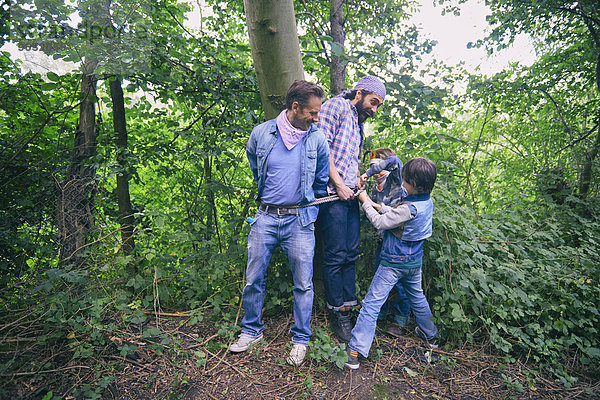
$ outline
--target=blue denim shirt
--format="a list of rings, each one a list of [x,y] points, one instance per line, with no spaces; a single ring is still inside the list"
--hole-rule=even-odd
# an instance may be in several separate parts
[[[306,204],[314,201],[316,197],[321,197],[327,195],[326,186],[329,179],[329,147],[325,137],[314,124],[311,124],[310,132],[297,144],[302,146],[300,187],[301,197],[300,204]],[[266,160],[277,141],[278,134],[275,119],[265,122],[255,127],[251,134],[246,147],[246,152],[254,179],[258,184],[257,201],[260,201],[262,193],[264,189]],[[318,214],[318,205],[299,208],[299,216],[301,224],[305,226],[315,222]]]
[[[401,264],[415,261],[423,257],[423,244],[425,239],[431,236],[432,232],[432,219],[433,205],[429,194],[408,195],[403,201],[410,202],[409,206],[416,211],[416,216],[403,224],[403,229],[402,238],[400,239],[390,230],[385,230],[381,253],[381,259],[396,264]]]

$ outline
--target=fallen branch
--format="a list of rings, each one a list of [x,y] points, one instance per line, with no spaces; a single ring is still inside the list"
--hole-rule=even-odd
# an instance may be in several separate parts
[[[92,369],[91,367],[82,365],[79,365],[75,366],[70,366],[56,369],[39,371],[29,372],[20,372],[9,374],[1,374],[0,376],[18,376],[33,375],[37,374],[50,373],[59,372],[71,369]]]
[[[203,346],[211,340],[219,336],[219,334],[213,334],[213,335],[209,337],[202,342],[200,343],[194,344],[184,349],[187,350],[188,350]]]
[[[144,310],[145,314],[162,316],[181,317],[191,317],[194,315],[193,314],[185,312],[186,313],[172,313],[164,312],[152,311]]]
[[[112,355],[108,355],[110,356],[105,356],[105,357],[113,359],[115,359],[127,362],[135,365],[141,368],[146,369],[151,371],[155,371],[156,370],[145,365],[130,359],[124,357]]]

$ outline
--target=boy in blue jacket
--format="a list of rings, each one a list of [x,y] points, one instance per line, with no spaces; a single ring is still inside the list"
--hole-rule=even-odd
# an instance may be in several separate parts
[[[422,272],[423,242],[432,234],[432,217],[433,205],[430,197],[437,175],[435,164],[427,158],[417,157],[407,162],[402,169],[403,185],[408,195],[401,204],[394,207],[383,205],[379,212],[373,208],[373,203],[367,194],[363,192],[359,197],[366,215],[376,229],[384,230],[380,264],[370,286],[369,290],[363,301],[361,310],[348,345],[348,361],[344,364],[351,369],[359,368],[358,353],[367,358],[374,337],[378,314],[388,295],[397,282],[401,283],[406,292],[417,323],[417,334],[433,348],[437,347],[438,331],[431,319],[432,315],[429,304],[422,291]]]

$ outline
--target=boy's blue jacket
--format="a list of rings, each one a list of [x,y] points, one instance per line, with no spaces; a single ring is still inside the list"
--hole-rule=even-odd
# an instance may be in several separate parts
[[[432,234],[432,219],[433,205],[429,194],[417,194],[407,196],[402,204],[392,207],[383,205],[380,212],[376,211],[370,202],[363,203],[363,208],[368,218],[376,229],[384,230],[383,240],[381,252],[381,259],[394,264],[402,264],[420,260],[423,256],[423,241]]]
[[[384,235],[381,254],[381,258],[393,263],[403,263],[415,261],[423,257],[423,244],[425,239],[431,236],[432,232],[432,221],[433,205],[429,194],[408,195],[403,201],[410,202],[409,206],[414,213],[413,206],[416,211],[416,216],[403,224],[403,228],[400,240],[393,230],[385,230]]]
[[[310,131],[298,145],[302,146],[300,191],[302,198],[300,204],[306,204],[314,201],[316,197],[327,196],[326,187],[329,177],[329,147],[326,139],[315,124],[311,124]],[[259,201],[263,192],[266,173],[265,168],[265,162],[276,142],[278,133],[275,119],[265,122],[255,127],[251,134],[246,147],[246,153],[254,179],[258,184],[257,202]],[[318,213],[318,205],[299,208],[299,216],[301,224],[305,226],[316,221]]]

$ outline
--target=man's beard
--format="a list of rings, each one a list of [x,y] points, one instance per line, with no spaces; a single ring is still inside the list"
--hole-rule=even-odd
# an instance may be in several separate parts
[[[364,107],[364,100],[363,100],[359,102],[358,102],[355,107],[356,107],[358,115],[358,120],[359,124],[361,124],[369,118],[373,116],[371,112]]]

